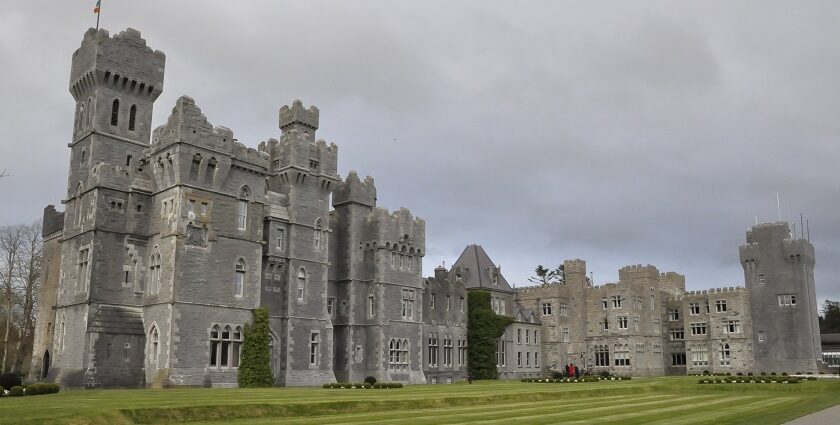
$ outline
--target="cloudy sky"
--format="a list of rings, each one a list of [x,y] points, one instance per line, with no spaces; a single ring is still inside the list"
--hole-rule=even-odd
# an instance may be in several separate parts
[[[511,281],[523,285],[537,264],[555,265],[568,258],[585,258],[597,282],[614,281],[621,265],[644,263],[686,274],[689,289],[743,284],[737,251],[750,224],[777,220],[776,193],[781,195],[783,219],[798,222],[800,211],[808,217],[817,256],[817,297],[840,299],[840,229],[838,225],[840,158],[840,3],[835,1],[769,2],[532,1],[521,3],[483,1],[313,1],[103,0],[102,26],[113,32],[130,27],[140,30],[150,46],[167,54],[164,94],[157,100],[154,124],[162,123],[179,95],[191,95],[213,124],[231,127],[240,141],[250,146],[277,135],[277,108],[297,98],[321,108],[321,137],[340,145],[339,170],[344,177],[350,169],[376,177],[380,206],[392,209],[406,206],[427,222],[426,272],[443,261],[452,264],[467,243],[481,243]],[[95,24],[92,1],[2,1],[0,13],[0,167],[11,175],[0,180],[0,225],[36,220],[45,204],[60,202],[65,185],[74,105],[68,90],[70,60],[86,29]]]

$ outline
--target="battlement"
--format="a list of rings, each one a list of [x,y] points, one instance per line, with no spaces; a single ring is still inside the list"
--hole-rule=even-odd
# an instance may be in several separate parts
[[[815,260],[815,251],[813,245],[805,239],[788,239],[783,241],[782,245],[784,257],[788,260],[796,258],[803,259],[813,264]]]
[[[720,287],[701,290],[687,291],[681,294],[676,294],[671,297],[672,300],[677,301],[681,301],[697,299],[703,300],[707,297],[716,295],[721,296],[747,296],[747,292],[746,288],[738,286],[733,286],[731,287]]]
[[[284,131],[293,127],[297,127],[302,126],[311,129],[313,132],[318,129],[319,123],[319,111],[317,107],[311,105],[309,109],[304,108],[301,100],[296,99],[291,106],[285,105],[279,110],[279,128]]]
[[[314,141],[312,133],[299,127],[292,127],[284,131],[279,142],[270,142],[264,147],[270,151],[273,164],[273,171],[279,171],[285,168],[292,167],[300,169],[308,169],[312,173],[325,175],[331,177],[337,177],[337,166],[338,146],[333,143],[328,144],[322,139]]]
[[[566,275],[573,274],[586,274],[586,261],[579,259],[575,259],[571,260],[566,260],[563,262],[564,268],[564,272]]]
[[[350,171],[345,181],[339,184],[333,192],[333,206],[335,207],[349,203],[355,203],[371,207],[376,207],[377,193],[373,177],[367,176],[363,182],[360,180],[356,171]]]
[[[73,53],[70,81],[70,91],[77,100],[89,92],[96,84],[109,86],[114,89],[149,97],[152,101],[159,96],[163,89],[165,61],[165,55],[162,51],[153,50],[147,46],[139,31],[129,28],[113,36],[105,29],[96,30],[91,28],[86,32],[80,47]]]
[[[631,265],[623,267],[619,270],[619,282],[629,282],[635,279],[646,278],[658,280],[660,276],[659,270],[654,265],[644,265],[639,264],[635,265]]]
[[[396,246],[414,247],[420,256],[425,249],[425,220],[413,217],[409,209],[405,208],[401,208],[397,211],[391,212],[384,208],[374,208],[366,218],[366,224],[367,230],[374,233],[369,235],[368,239],[378,241],[379,246],[393,247]]]
[[[42,237],[46,237],[52,234],[63,230],[64,226],[64,219],[65,213],[57,211],[54,205],[49,205],[44,208],[42,223]]]

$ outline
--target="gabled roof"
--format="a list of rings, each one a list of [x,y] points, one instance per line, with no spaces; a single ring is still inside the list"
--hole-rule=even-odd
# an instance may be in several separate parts
[[[541,320],[539,316],[531,309],[527,309],[523,308],[519,305],[518,301],[514,301],[513,308],[513,317],[517,322],[524,323],[541,324]]]
[[[473,244],[467,246],[452,267],[453,272],[460,268],[464,284],[467,289],[476,288],[482,288],[505,292],[513,292],[513,290],[499,270],[481,246]],[[494,276],[498,277],[494,284]]]

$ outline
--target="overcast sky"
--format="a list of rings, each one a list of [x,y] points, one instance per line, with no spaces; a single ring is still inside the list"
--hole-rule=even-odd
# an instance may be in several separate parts
[[[756,216],[761,223],[777,220],[776,193],[781,195],[783,219],[798,222],[801,210],[810,221],[811,239],[817,250],[817,297],[840,299],[840,229],[838,225],[840,157],[840,2],[702,1],[693,2],[597,1],[496,2],[488,1],[313,1],[103,0],[102,27],[115,32],[131,27],[141,31],[149,46],[167,53],[164,92],[156,103],[154,125],[162,124],[179,95],[191,95],[213,124],[227,126],[249,147],[278,134],[277,109],[297,97],[321,110],[319,137],[340,145],[339,174],[353,170],[376,177],[380,206],[394,210],[404,205],[427,222],[426,274],[443,261],[452,264],[467,243],[482,244],[510,281],[522,286],[537,264],[555,266],[567,258],[584,258],[597,283],[616,280],[620,266],[641,263],[686,274],[688,289],[744,285],[737,249]],[[0,180],[0,225],[35,221],[47,203],[59,204],[65,188],[74,105],[68,90],[70,60],[86,29],[95,24],[92,1],[1,1],[0,9],[0,167],[12,175]]]

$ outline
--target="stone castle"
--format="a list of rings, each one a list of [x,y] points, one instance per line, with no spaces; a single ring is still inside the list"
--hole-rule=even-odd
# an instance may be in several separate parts
[[[515,318],[498,342],[496,358],[501,378],[542,376],[571,362],[590,370],[639,375],[683,374],[701,371],[815,371],[820,348],[813,275],[814,249],[807,241],[793,238],[785,222],[753,226],[741,251],[746,287],[686,292],[684,276],[645,265],[621,268],[619,282],[591,287],[582,260],[565,261],[563,282],[515,290],[480,245],[469,245],[451,268],[437,267],[433,277],[424,278],[425,222],[404,209],[392,212],[377,207],[374,180],[350,172],[345,179],[337,174],[338,146],[315,138],[320,111],[296,101],[279,109],[280,139],[269,139],[253,149],[239,143],[230,129],[211,125],[190,97],[180,97],[164,125],[152,129],[153,104],[163,90],[165,55],[148,47],[138,31],[130,29],[115,35],[91,28],[73,56],[69,89],[76,103],[64,213],[47,206],[44,213],[44,264],[31,377],[73,387],[236,386],[243,326],[251,321],[253,307],[269,307],[271,334],[271,366],[277,385],[290,386],[362,380],[366,377],[410,383],[448,383],[467,378],[467,291],[490,291],[493,311]]]

